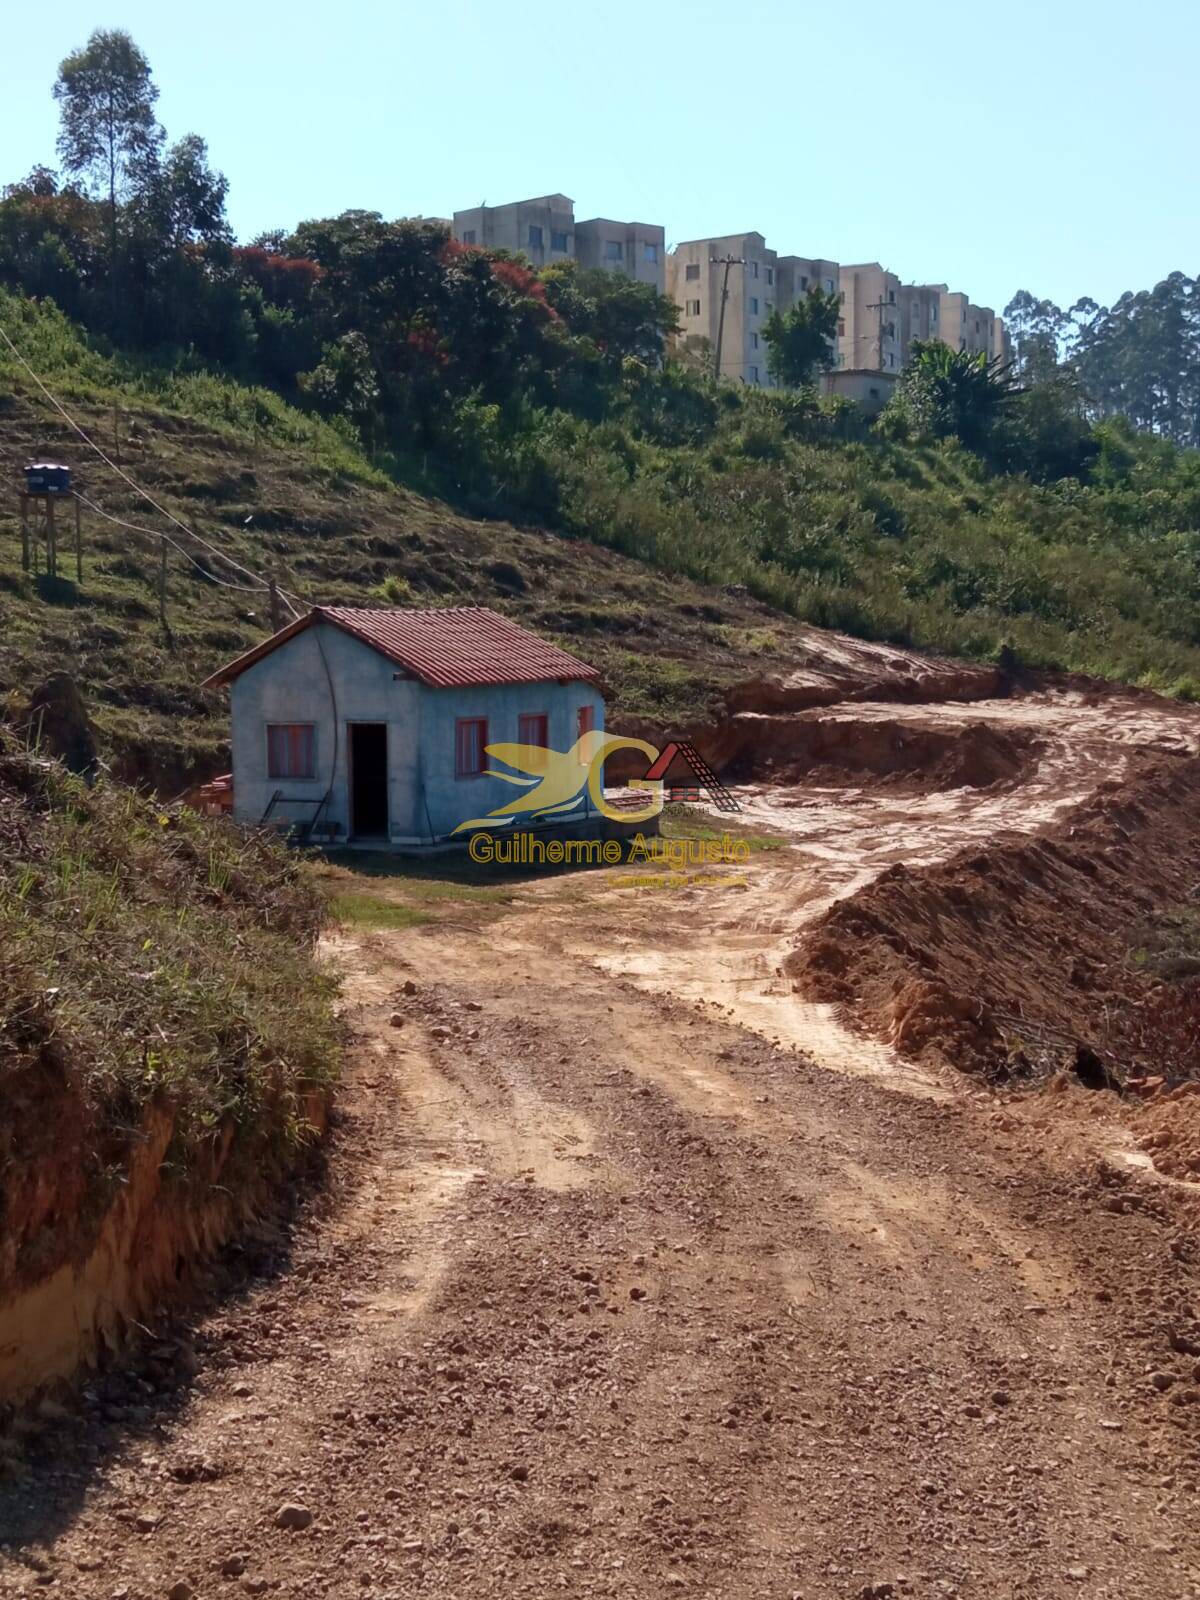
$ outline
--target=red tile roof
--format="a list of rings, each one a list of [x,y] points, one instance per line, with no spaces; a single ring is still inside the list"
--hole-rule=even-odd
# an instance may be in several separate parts
[[[318,607],[227,665],[205,681],[204,688],[228,683],[269,653],[317,621],[339,627],[433,687],[461,687],[563,680],[599,679],[599,671],[486,607],[460,607],[435,609]]]

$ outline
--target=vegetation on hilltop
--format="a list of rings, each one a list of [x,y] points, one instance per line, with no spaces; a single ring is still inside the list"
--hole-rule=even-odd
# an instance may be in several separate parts
[[[1027,381],[1041,383],[1064,376],[1077,385],[1088,418],[1123,416],[1137,427],[1187,447],[1200,448],[1200,281],[1176,270],[1149,290],[1127,291],[1109,308],[1085,296],[1067,310],[1021,289],[1003,312],[1015,342],[1021,374]]]

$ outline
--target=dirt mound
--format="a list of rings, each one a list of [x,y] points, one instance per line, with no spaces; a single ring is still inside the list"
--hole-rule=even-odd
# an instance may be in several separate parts
[[[1157,1170],[1169,1176],[1193,1182],[1200,1181],[1200,1083],[1190,1082],[1171,1089],[1155,1091],[1137,1130],[1139,1148],[1150,1155]]]
[[[842,710],[777,711],[770,709],[744,709],[720,722],[691,727],[685,733],[706,761],[728,782],[766,780],[776,784],[849,785],[872,781],[886,782],[916,793],[1022,781],[1033,772],[1047,742],[1030,729],[998,727],[995,722],[981,720],[963,724],[866,714],[848,709],[855,701],[877,711],[903,698],[891,692],[895,684],[875,683],[870,702],[851,694]],[[616,718],[613,729],[663,745],[677,735],[648,720]],[[616,785],[645,770],[641,755],[617,753],[606,765],[606,781]],[[969,700],[969,686],[954,683]]]
[[[744,714],[734,719],[728,734],[723,767],[730,777],[743,781],[769,776],[772,781],[786,783],[861,783],[866,777],[920,790],[987,787],[1024,778],[1034,766],[1044,743],[1027,733],[1002,729],[981,721],[959,727],[841,716],[784,716]]]
[[[90,776],[96,771],[97,757],[95,737],[84,701],[75,679],[63,671],[51,674],[31,695],[26,720],[28,738],[42,751],[58,757],[72,772]]]
[[[1061,828],[920,869],[896,865],[815,921],[786,964],[797,991],[807,998],[840,1003],[865,1030],[882,1035],[905,1056],[935,1059],[998,1077],[1027,1075],[1067,1065],[1096,1087],[1125,1076],[1189,1077],[1200,1068],[1199,1009],[1184,990],[1137,963],[1134,953],[1139,930],[1166,908],[1188,901],[1200,883],[1200,832],[1195,821],[1200,792],[1200,758],[1146,760],[1126,783],[1106,785]]]

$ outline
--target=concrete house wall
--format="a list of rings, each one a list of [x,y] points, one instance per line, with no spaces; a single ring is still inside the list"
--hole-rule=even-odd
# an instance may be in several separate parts
[[[519,789],[499,779],[456,777],[456,724],[460,717],[487,717],[489,742],[517,742],[519,716],[544,712],[549,717],[549,744],[564,751],[576,741],[578,709],[590,705],[596,729],[604,728],[604,702],[592,682],[578,681],[435,689],[408,675],[388,658],[333,625],[317,624],[296,635],[240,674],[231,685],[231,731],[235,818],[252,825],[261,819],[275,790],[282,790],[292,803],[278,803],[272,821],[311,821],[316,805],[332,782],[332,790],[321,819],[337,823],[339,840],[351,839],[350,725],[356,722],[386,723],[388,731],[388,837],[392,843],[418,844],[449,835],[458,824],[512,801]],[[269,778],[266,729],[269,723],[313,723],[315,730],[315,778],[305,780]],[[336,725],[330,693],[330,678],[337,704]]]
[[[897,374],[870,370],[835,369],[824,374],[823,387],[825,395],[844,398],[856,402],[869,418],[877,415],[890,399],[897,381]]]
[[[603,700],[593,684],[577,680],[563,684],[555,682],[445,689],[421,686],[421,781],[436,835],[449,834],[460,822],[480,816],[515,799],[521,790],[501,779],[483,777],[463,778],[456,777],[456,725],[459,718],[487,718],[489,743],[518,742],[520,716],[528,714],[545,714],[548,718],[548,744],[553,750],[568,751],[578,738],[578,710],[586,705],[592,709],[594,728],[604,728]],[[416,831],[428,837],[429,826],[422,813]]]

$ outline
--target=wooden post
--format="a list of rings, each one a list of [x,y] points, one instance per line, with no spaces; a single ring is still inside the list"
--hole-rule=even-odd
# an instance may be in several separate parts
[[[53,578],[57,576],[57,541],[55,511],[55,499],[53,494],[48,494],[46,498],[46,532],[47,554],[47,576]]]
[[[271,628],[273,634],[278,633],[282,626],[281,608],[277,584],[274,577],[269,577],[268,584]]]
[[[29,496],[23,492],[20,497],[20,514],[22,567],[23,571],[29,572],[30,568],[29,507]]]
[[[166,536],[162,536],[160,542],[160,555],[159,582],[158,586],[160,618],[164,631],[168,630],[166,602],[167,550]]]
[[[83,579],[81,544],[81,509],[79,497],[74,495],[75,537],[75,550],[76,580],[77,584],[81,584]]]

